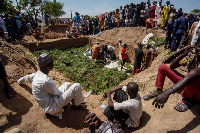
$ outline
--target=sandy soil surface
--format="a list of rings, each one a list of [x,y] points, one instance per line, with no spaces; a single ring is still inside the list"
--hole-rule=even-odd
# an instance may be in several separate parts
[[[35,61],[31,58],[31,54],[24,49],[19,45],[14,45],[3,42],[5,41],[0,41],[2,43],[0,46],[0,58],[5,66],[8,76],[9,81],[11,84],[12,88],[16,90],[17,94],[13,99],[7,99],[4,94],[3,90],[3,85],[0,80],[0,132],[5,132],[12,129],[17,127],[24,133],[34,133],[38,132],[43,133],[79,133],[83,131],[89,126],[83,122],[86,115],[90,112],[95,112],[102,120],[106,120],[106,118],[103,114],[103,110],[100,108],[101,104],[107,104],[107,100],[102,101],[102,95],[91,95],[84,100],[87,104],[87,110],[84,111],[80,110],[74,111],[68,106],[63,114],[63,118],[64,119],[60,120],[56,117],[46,118],[44,113],[37,105],[31,92],[31,84],[19,85],[12,79],[12,74],[16,73],[22,76],[35,72],[38,68],[33,61]],[[135,129],[124,129],[125,132],[149,133],[153,133],[180,132],[191,132],[195,133],[200,132],[200,125],[199,118],[200,120],[200,115],[197,111],[199,105],[194,106],[191,110],[183,113],[178,112],[173,108],[176,103],[181,99],[180,93],[176,93],[171,95],[168,101],[163,109],[158,109],[154,108],[151,104],[153,100],[147,101],[142,100],[143,106],[143,114],[141,118],[141,122],[139,128]],[[135,81],[139,84],[141,97],[150,91],[155,89],[154,82],[155,84],[156,75],[158,67],[162,60],[166,55],[167,51],[164,51],[162,47],[159,55],[153,63],[151,67],[137,75],[128,79],[120,84],[126,84],[131,81]],[[71,81],[65,77],[54,69],[54,70],[50,72],[50,76],[59,88],[64,82]],[[167,78],[164,88],[166,89],[173,85]],[[122,40],[132,40],[133,34],[131,38],[120,33]],[[108,34],[109,38],[112,40],[116,34]],[[128,32],[134,34],[132,30]],[[103,36],[107,31],[101,35]],[[119,37],[116,37],[117,40]]]
[[[152,33],[156,36],[156,37],[165,39],[166,35],[165,31],[162,30],[158,28],[150,29],[148,29],[144,27],[127,27],[123,28],[115,28],[111,30],[109,30],[102,32],[102,34],[97,37],[99,37],[103,39],[107,39],[117,43],[120,38],[124,44],[125,42],[127,45],[131,45],[136,46],[138,42],[142,42],[144,38],[145,38],[147,34]]]

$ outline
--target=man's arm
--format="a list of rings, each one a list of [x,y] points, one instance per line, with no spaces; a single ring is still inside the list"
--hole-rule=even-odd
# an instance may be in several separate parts
[[[45,90],[51,95],[56,96],[60,94],[60,92],[58,88],[56,88],[56,86],[54,82],[52,81],[46,81],[44,85]]]
[[[32,83],[34,77],[36,73],[32,73],[34,74],[27,75],[25,76],[20,78],[18,75],[13,75],[13,78],[20,84],[28,83]]]
[[[108,102],[108,107],[110,108],[114,108],[114,104],[111,98],[111,91],[109,91],[107,92]]]
[[[198,78],[200,78],[200,68],[196,68],[193,70],[187,75],[182,79],[175,85],[162,93],[156,97],[156,98],[153,102],[152,104],[154,105],[155,104],[156,109],[157,107],[160,108],[160,107],[163,108],[165,103],[166,103],[170,95],[181,89],[182,89],[192,82],[193,81],[197,79]]]
[[[103,97],[105,98],[109,97],[107,96],[107,92],[111,92],[109,93],[111,94],[117,91],[117,90],[121,90],[123,86],[124,85],[121,85],[111,90],[104,93]]]
[[[180,55],[171,63],[170,68],[172,70],[173,70],[180,66],[179,63],[184,57],[188,55],[188,53],[192,50],[190,49],[194,48],[194,46],[189,46],[185,51],[185,52]]]

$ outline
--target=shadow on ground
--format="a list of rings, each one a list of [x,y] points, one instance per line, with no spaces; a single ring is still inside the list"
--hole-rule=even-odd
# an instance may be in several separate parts
[[[131,133],[144,127],[145,127],[148,122],[151,118],[151,116],[147,113],[144,111],[143,110],[142,116],[140,120],[140,124],[138,128],[130,128],[124,127],[122,128],[125,134],[126,133]]]
[[[33,105],[30,101],[21,95],[20,94],[16,94],[16,96],[11,99],[7,99],[5,96],[5,94],[3,88],[4,87],[3,83],[0,83],[0,102],[2,105],[4,107],[15,113],[16,114],[14,114],[10,112],[9,114],[5,113],[4,112],[2,116],[6,116],[8,122],[2,126],[0,127],[0,131],[1,133],[5,131],[7,129],[16,125],[18,125],[20,124],[22,120],[22,116],[26,114],[30,109]],[[27,90],[29,90],[28,88]]]
[[[166,132],[169,133],[187,133],[192,130],[195,129],[199,124],[200,126],[200,108],[199,110],[200,106],[199,104],[197,105],[196,105],[190,109],[192,112],[196,117],[195,117],[192,119],[191,120],[186,126],[179,130],[173,130]]]
[[[84,122],[86,115],[88,115],[89,111],[88,109],[84,110],[79,109],[75,110],[72,110],[70,106],[71,105],[67,105],[67,108],[66,106],[65,110],[62,114],[62,119],[61,121],[58,117],[52,116],[48,117],[48,118],[52,123],[60,128],[66,128],[64,127],[71,128],[76,129],[76,130],[88,127],[89,126],[85,123]]]

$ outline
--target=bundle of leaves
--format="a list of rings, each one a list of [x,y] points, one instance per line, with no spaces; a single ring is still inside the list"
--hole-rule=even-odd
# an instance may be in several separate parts
[[[164,45],[165,41],[165,40],[161,38],[154,37],[150,40],[149,40],[148,44],[151,44],[153,40],[155,43],[155,47],[160,47],[158,46]]]
[[[88,44],[87,46],[79,48],[73,48],[66,50],[62,51],[57,49],[49,50],[43,50],[32,52],[37,56],[44,52],[48,52],[52,57],[54,62],[54,67],[68,78],[70,78],[73,82],[77,82],[81,84],[82,87],[88,91],[88,90],[92,90],[94,94],[100,94],[117,86],[124,80],[128,78],[128,75],[124,72],[120,72],[116,69],[112,69],[104,68],[103,66],[103,62],[97,60],[97,61],[89,59],[88,56],[84,56],[83,54],[86,49],[91,47]]]

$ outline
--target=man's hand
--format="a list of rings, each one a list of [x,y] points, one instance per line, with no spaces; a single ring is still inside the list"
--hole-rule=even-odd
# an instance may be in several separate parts
[[[157,96],[154,100],[152,104],[153,106],[155,103],[155,107],[161,109],[159,108],[163,108],[165,103],[166,103],[170,95],[171,94],[167,92],[167,90],[163,92]]]
[[[16,74],[13,74],[13,79],[17,82],[20,78],[21,77]]]
[[[193,50],[195,46],[193,45],[191,45],[187,48],[186,49],[183,53],[184,56],[187,56],[189,52],[193,52],[191,51]]]
[[[106,92],[107,97],[111,95],[111,90],[110,90]]]
[[[110,90],[106,92],[105,92],[103,96],[103,98],[107,98],[110,93],[111,95],[111,90]]]
[[[97,116],[95,113],[89,113],[86,117],[84,122],[87,123],[89,123],[89,131],[92,133],[96,132],[95,131],[95,129],[99,128],[100,124],[101,126],[101,121]]]

